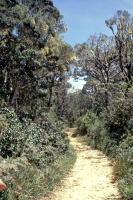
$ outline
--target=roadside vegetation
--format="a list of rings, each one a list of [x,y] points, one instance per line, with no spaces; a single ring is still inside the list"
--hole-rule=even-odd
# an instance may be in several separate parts
[[[76,156],[75,150],[70,146],[68,136],[62,130],[67,127],[77,127],[73,136],[80,135],[84,136],[90,146],[101,150],[113,160],[115,177],[118,181],[118,186],[123,196],[127,199],[133,199],[133,94],[133,18],[128,12],[119,10],[113,17],[105,21],[106,25],[113,34],[109,37],[102,33],[89,36],[88,41],[81,44],[76,44],[74,48],[62,40],[61,33],[66,32],[66,27],[62,20],[62,16],[51,0],[41,1],[29,0],[25,1],[13,0],[0,1],[0,176],[7,185],[7,189],[0,193],[1,200],[25,200],[36,199],[41,197],[54,187],[74,163]],[[80,77],[87,81],[82,90],[69,90],[72,86],[67,82],[71,76],[77,81]]]
[[[74,134],[84,136],[86,141],[92,148],[96,148],[102,151],[111,158],[114,164],[114,173],[118,183],[119,190],[125,199],[133,199],[133,100],[132,102],[133,96],[133,59],[132,55],[133,49],[133,43],[131,30],[133,30],[132,23],[133,19],[127,11],[118,11],[111,19],[105,21],[107,26],[111,29],[113,37],[109,37],[102,34],[91,36],[86,43],[79,44],[75,47],[76,49],[78,59],[77,66],[83,66],[78,68],[77,75],[84,72],[84,76],[86,75],[87,82],[82,91],[82,95],[86,100],[87,104],[84,105],[81,110],[83,114],[77,121],[77,128]]]
[[[110,124],[112,128],[113,126],[118,125],[115,118],[113,125],[112,123],[112,119],[109,113],[101,113],[97,116],[94,112],[90,111],[78,122],[78,126],[74,134],[74,136],[82,136],[88,145],[95,149],[98,149],[105,153],[112,160],[114,171],[115,178],[118,182],[118,187],[122,195],[126,199],[132,199],[133,195],[132,190],[133,192],[133,141],[132,130],[129,124],[127,126],[125,130],[122,135],[121,128],[122,128],[120,125],[120,130],[117,128],[115,132],[110,132]],[[130,129],[130,133],[126,132],[127,131],[129,131]]]
[[[66,112],[66,107],[62,103],[66,97],[67,91],[71,86],[67,81],[68,77],[69,66],[74,58],[74,51],[71,46],[63,41],[60,34],[66,31],[66,26],[62,21],[62,17],[58,9],[54,6],[52,1],[26,1],[12,0],[0,1],[0,176],[7,186],[5,190],[0,193],[0,200],[7,200],[24,199],[22,200],[38,199],[43,196],[54,187],[69,170],[75,162],[76,156],[75,150],[70,146],[67,134],[62,131],[67,124],[67,116],[65,120],[61,115]]]
[[[6,190],[0,193],[0,199],[4,200],[6,199],[10,200],[19,199],[36,199],[46,195],[46,193],[52,189],[63,177],[70,169],[74,163],[76,158],[76,153],[72,146],[69,145],[69,141],[66,133],[62,132],[61,128],[61,124],[52,125],[45,119],[37,125],[37,124],[30,122],[20,122],[20,121],[14,111],[3,109],[1,115],[1,122],[3,126],[1,124],[1,141],[0,148],[1,152],[0,163],[0,174],[7,186]]]

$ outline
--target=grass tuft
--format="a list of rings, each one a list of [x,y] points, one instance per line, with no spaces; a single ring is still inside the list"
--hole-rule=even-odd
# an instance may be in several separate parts
[[[18,162],[17,168],[13,168],[6,170],[6,173],[8,173],[4,176],[4,180],[7,186],[7,189],[0,193],[0,199],[3,200],[34,200],[42,197],[46,195],[49,191],[53,189],[54,186],[60,182],[60,181],[65,175],[72,167],[76,160],[76,152],[74,148],[70,145],[68,150],[65,154],[60,156],[56,159],[54,163],[47,165],[46,164],[44,168],[40,169],[39,170],[36,166],[24,164]]]

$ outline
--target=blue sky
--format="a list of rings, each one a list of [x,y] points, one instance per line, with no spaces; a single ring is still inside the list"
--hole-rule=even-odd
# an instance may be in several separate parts
[[[86,42],[90,35],[94,35],[96,33],[101,33],[109,35],[111,35],[111,31],[110,29],[106,27],[105,20],[107,20],[114,16],[117,10],[127,10],[133,17],[133,0],[53,0],[54,6],[58,8],[62,16],[63,15],[64,16],[63,20],[64,22],[67,26],[67,31],[64,35],[63,33],[64,41],[70,44],[74,47],[76,43],[81,43]],[[78,81],[80,82],[73,82],[71,79],[71,83],[76,87],[80,87],[81,88],[84,82]]]

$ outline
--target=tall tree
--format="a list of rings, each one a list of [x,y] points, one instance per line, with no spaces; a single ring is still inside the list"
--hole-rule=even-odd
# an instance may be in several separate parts
[[[118,10],[114,17],[110,18],[110,19],[105,21],[107,26],[110,28],[114,36],[115,41],[116,57],[116,63],[120,69],[126,82],[128,82],[132,80],[133,73],[132,66],[132,62],[131,57],[132,59],[133,38],[133,17],[126,11]]]
[[[71,47],[67,44],[62,41],[60,34],[65,31],[65,26],[62,21],[62,17],[58,9],[54,7],[53,2],[49,0],[28,1],[20,1],[16,0],[12,1],[5,0],[0,2],[0,68],[1,66],[0,73],[1,90],[0,93],[1,97],[1,101],[4,100],[10,107],[14,107],[18,113],[21,104],[21,108],[25,105],[29,106],[29,110],[39,104],[42,105],[42,101],[45,101],[47,93],[49,96],[49,105],[50,107],[51,95],[51,88],[55,85],[56,82],[60,82],[64,75],[63,74],[67,70],[69,63],[72,59],[73,55],[73,51]]]
[[[101,92],[105,94],[105,105],[107,106],[109,102],[108,95],[108,87],[110,82],[121,72],[115,63],[116,54],[115,51],[115,42],[113,37],[109,37],[105,35],[101,34],[98,35],[100,36],[94,35],[95,36],[90,36],[87,42],[80,45],[75,46],[77,58],[77,66],[79,66],[79,70],[82,76],[86,75],[88,78],[90,83],[91,79],[94,82],[91,84],[95,85],[93,84],[95,83],[97,90],[99,89]],[[82,73],[83,70],[83,75]]]

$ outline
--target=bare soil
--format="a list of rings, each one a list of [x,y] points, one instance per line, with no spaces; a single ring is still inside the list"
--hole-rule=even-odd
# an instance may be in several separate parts
[[[110,160],[101,152],[97,150],[92,149],[88,146],[79,138],[75,138],[71,137],[72,133],[73,133],[73,129],[67,129],[66,131],[69,135],[70,140],[72,145],[73,145],[77,152],[77,159],[72,170],[69,173],[62,181],[60,185],[56,186],[54,190],[45,197],[40,200],[112,200],[122,200],[122,198],[118,190],[116,181],[115,180],[113,174],[112,164]]]

